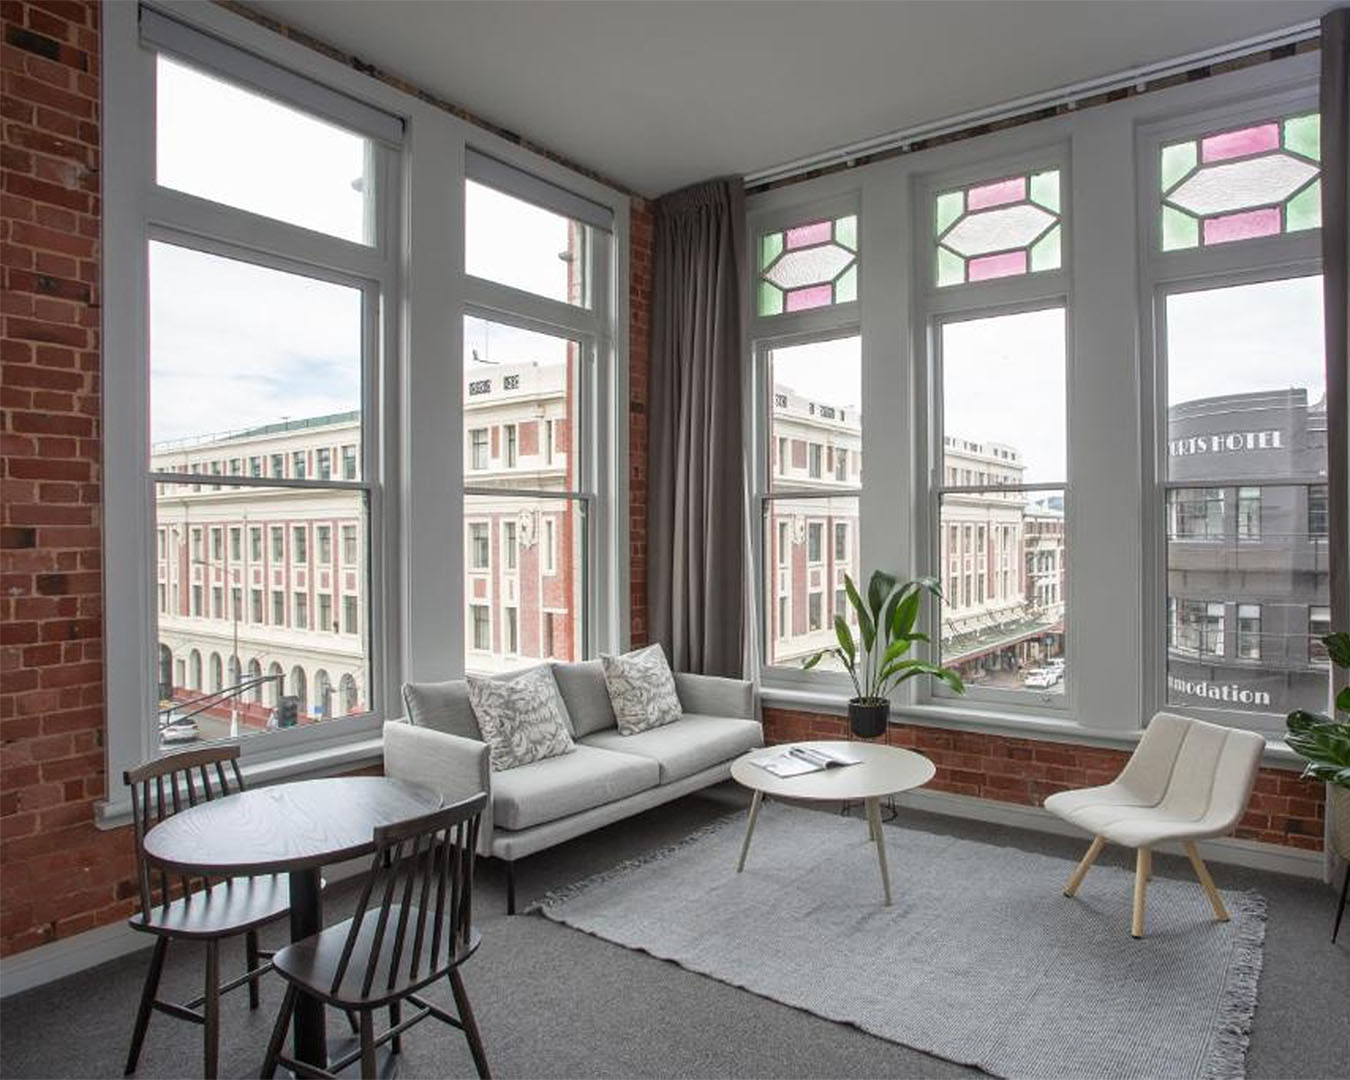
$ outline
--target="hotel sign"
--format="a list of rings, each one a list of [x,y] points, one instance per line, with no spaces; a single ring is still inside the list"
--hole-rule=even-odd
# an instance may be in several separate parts
[[[1283,448],[1282,433],[1278,430],[1234,432],[1191,436],[1170,440],[1168,444],[1169,457],[1178,457],[1207,454],[1233,453],[1242,451],[1275,450]]]
[[[1219,682],[1202,679],[1192,680],[1169,674],[1167,680],[1170,696],[1180,694],[1203,699],[1216,705],[1240,705],[1267,709],[1272,705],[1271,696],[1267,691],[1251,688],[1235,682]]]

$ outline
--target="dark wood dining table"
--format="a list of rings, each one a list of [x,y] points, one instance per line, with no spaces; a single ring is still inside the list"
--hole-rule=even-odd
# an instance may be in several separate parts
[[[332,777],[250,789],[175,813],[146,833],[144,852],[154,863],[187,875],[236,876],[287,873],[290,887],[290,938],[295,943],[323,929],[321,867],[374,853],[373,829],[424,814],[441,807],[443,799],[431,789],[384,777]],[[325,1069],[328,1062],[324,1007],[318,999],[302,994],[294,1011],[294,1052],[296,1060]]]

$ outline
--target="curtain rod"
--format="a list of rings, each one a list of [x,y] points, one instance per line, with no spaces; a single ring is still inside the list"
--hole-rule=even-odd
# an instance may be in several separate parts
[[[1212,65],[1317,37],[1320,32],[1320,22],[1312,20],[1219,47],[1201,51],[1023,97],[995,107],[979,109],[838,147],[745,175],[747,189],[792,178],[830,166],[849,165],[857,158],[904,147],[913,142],[949,134],[980,124],[996,122],[1059,105],[1071,105],[1079,99],[1185,72],[1200,66]]]

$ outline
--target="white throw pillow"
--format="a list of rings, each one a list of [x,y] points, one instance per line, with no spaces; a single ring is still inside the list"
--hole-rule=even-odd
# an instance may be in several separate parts
[[[469,700],[485,742],[489,745],[491,766],[494,771],[502,771],[571,752],[574,748],[564,705],[549,666],[540,666],[509,678],[467,677]]]
[[[671,671],[661,646],[657,644],[620,656],[601,655],[606,683],[620,735],[631,735],[679,720],[683,712]]]

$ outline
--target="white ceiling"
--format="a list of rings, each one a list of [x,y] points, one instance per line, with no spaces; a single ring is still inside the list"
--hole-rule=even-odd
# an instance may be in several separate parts
[[[1275,30],[1322,14],[1331,2],[1296,0],[840,0],[719,2],[594,0],[251,0],[254,7],[650,197],[713,175],[751,172],[850,142]]]

